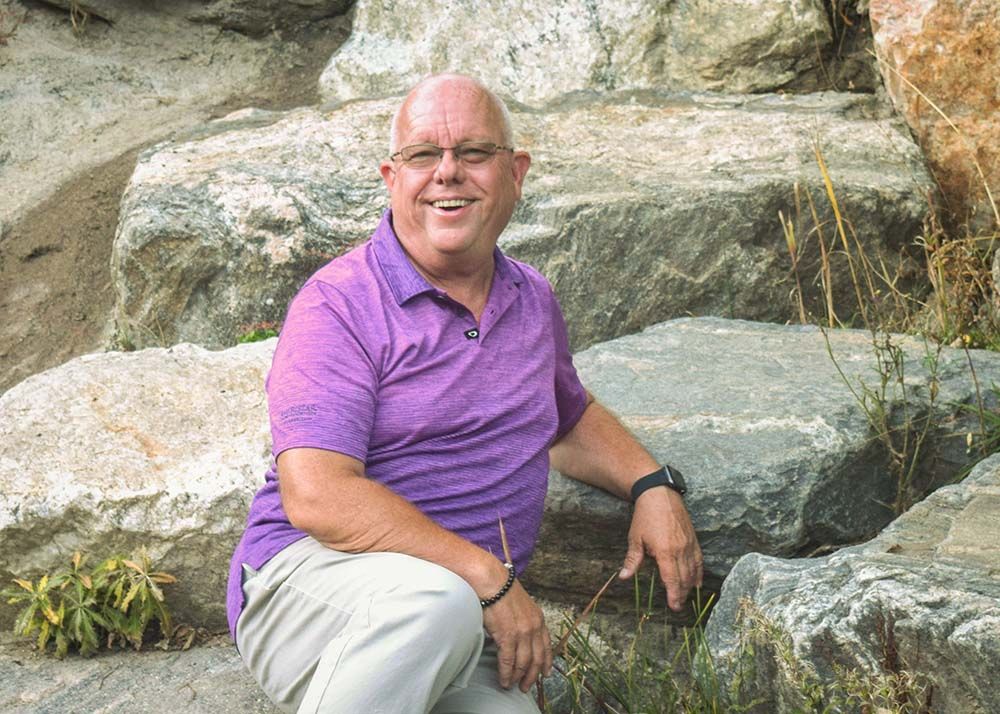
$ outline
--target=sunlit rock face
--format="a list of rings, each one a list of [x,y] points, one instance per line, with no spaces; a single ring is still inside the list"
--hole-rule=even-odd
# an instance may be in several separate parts
[[[1000,6],[993,0],[870,0],[870,15],[875,46],[883,62],[882,73],[889,96],[914,133],[944,194],[944,211],[959,223],[968,223],[973,230],[990,230],[1000,226],[997,203],[1000,198],[1000,82],[997,78],[1000,65]]]
[[[492,89],[525,104],[542,105],[568,92],[637,89],[755,92],[818,84],[823,54],[834,38],[821,0],[682,0],[666,3],[649,0],[567,0],[513,5],[499,0],[461,0],[438,5],[408,0],[387,4],[378,0],[362,0],[356,5],[352,37],[331,59],[319,82],[325,98],[341,100],[399,94],[427,74],[458,70],[478,76]]]

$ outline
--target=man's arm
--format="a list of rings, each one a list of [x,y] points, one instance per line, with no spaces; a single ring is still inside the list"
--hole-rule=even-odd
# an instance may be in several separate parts
[[[646,553],[654,558],[668,595],[668,605],[675,611],[681,611],[690,589],[702,585],[702,555],[694,530],[680,494],[665,487],[646,490],[636,501],[628,538],[628,549],[620,575],[622,579],[630,578],[638,569]],[[625,500],[631,500],[631,487],[636,480],[658,469],[660,465],[653,458],[607,409],[595,401],[591,401],[574,427],[554,444],[550,451],[551,465],[565,475],[603,489]]]
[[[493,555],[435,523],[407,500],[365,476],[363,464],[358,460],[336,452],[311,448],[294,448],[281,452],[277,462],[282,503],[291,524],[328,547],[343,552],[398,552],[433,562],[454,572],[467,581],[482,600],[497,592],[507,579],[508,571]],[[547,675],[551,672],[552,655],[549,637],[541,610],[517,580],[504,597],[483,611],[485,628],[498,645],[499,679],[504,688],[516,683],[526,692],[542,670]]]

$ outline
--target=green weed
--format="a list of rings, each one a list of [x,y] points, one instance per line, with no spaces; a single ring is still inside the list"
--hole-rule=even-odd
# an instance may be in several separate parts
[[[273,322],[261,322],[253,325],[245,326],[242,332],[237,338],[237,343],[239,344],[256,342],[266,340],[278,336],[280,329],[280,324]]]
[[[176,582],[172,575],[154,569],[145,548],[141,548],[130,557],[115,555],[104,560],[91,570],[84,570],[88,555],[74,552],[69,568],[52,575],[44,575],[36,582],[18,578],[13,581],[16,586],[0,591],[8,604],[23,606],[14,624],[14,635],[29,637],[34,636],[37,649],[44,652],[52,641],[56,657],[63,658],[72,645],[84,656],[92,655],[104,644],[109,648],[119,644],[140,649],[150,625],[157,621],[162,637],[160,645],[164,647],[173,633],[170,616],[161,586]]]

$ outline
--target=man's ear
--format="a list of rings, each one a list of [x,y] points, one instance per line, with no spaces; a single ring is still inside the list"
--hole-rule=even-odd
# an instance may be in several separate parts
[[[393,162],[387,160],[380,163],[379,171],[388,190],[391,194],[396,176],[395,169]]]
[[[522,151],[518,151],[513,154],[511,168],[516,189],[517,198],[519,199],[521,195],[521,190],[524,179],[530,167],[531,161],[531,156],[526,152]]]

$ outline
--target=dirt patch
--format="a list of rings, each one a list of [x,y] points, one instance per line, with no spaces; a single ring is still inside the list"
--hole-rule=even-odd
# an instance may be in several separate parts
[[[110,256],[117,223],[120,198],[133,171],[139,151],[165,137],[160,136],[135,145],[108,162],[87,171],[60,186],[50,197],[27,212],[20,221],[0,231],[0,315],[0,394],[27,377],[88,352],[105,349],[114,299],[111,283]],[[300,57],[290,66],[279,67],[242,95],[228,98],[217,105],[192,114],[188,127],[244,107],[280,110],[318,103],[317,80],[329,58],[348,36],[351,22],[345,16],[313,23],[287,38],[301,45]]]

